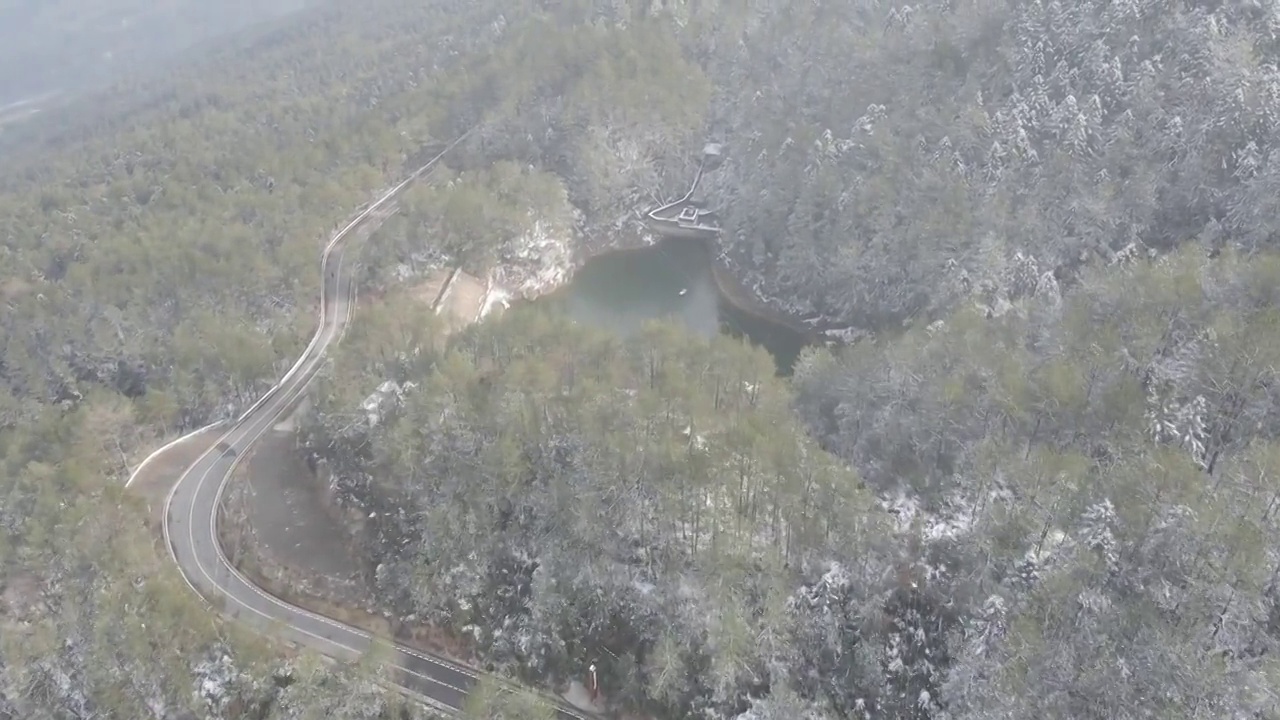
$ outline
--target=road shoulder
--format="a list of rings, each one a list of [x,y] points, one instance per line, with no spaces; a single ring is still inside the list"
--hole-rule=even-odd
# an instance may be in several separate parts
[[[131,475],[128,490],[142,498],[148,508],[146,523],[159,535],[161,529],[166,500],[170,492],[185,471],[219,439],[226,428],[221,425],[204,429],[165,447],[159,452],[147,458]]]
[[[287,421],[275,426],[251,449],[236,470],[221,508],[218,526],[219,541],[236,568],[258,586],[291,605],[353,626],[379,637],[393,639],[415,650],[442,655],[474,670],[475,659],[464,643],[432,627],[409,627],[391,621],[376,609],[360,563],[345,546],[354,542],[347,529],[326,507],[319,479],[301,458],[292,429]]]

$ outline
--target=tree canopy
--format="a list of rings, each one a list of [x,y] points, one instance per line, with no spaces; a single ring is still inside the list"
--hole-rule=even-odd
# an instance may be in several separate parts
[[[1261,718],[1277,714],[1276,402],[1275,147],[1280,79],[1275,13],[1243,3],[957,1],[893,6],[867,1],[506,2],[378,0],[326,4],[66,105],[3,135],[0,232],[0,717],[400,717],[368,674],[273,661],[263,645],[209,619],[152,546],[142,504],[120,490],[126,469],[164,436],[238,414],[290,364],[314,326],[318,252],[336,226],[466,130],[472,131],[436,175],[407,193],[360,258],[369,296],[329,370],[304,430],[309,452],[333,469],[341,504],[366,511],[354,527],[378,609],[468,634],[483,661],[535,685],[574,679],[594,661],[611,704],[670,717],[965,719],[1055,717]],[[448,338],[403,285],[399,266],[461,266],[478,275],[578,257],[623,243],[641,212],[686,190],[706,140],[723,141],[727,156],[699,191],[724,219],[718,261],[765,301],[823,327],[868,330],[874,341],[805,351],[791,381],[775,379],[769,358],[727,338],[707,343],[661,324],[625,341],[525,309]],[[404,398],[372,425],[360,403],[385,379],[399,382]],[[484,687],[471,711],[519,714],[528,698]]]

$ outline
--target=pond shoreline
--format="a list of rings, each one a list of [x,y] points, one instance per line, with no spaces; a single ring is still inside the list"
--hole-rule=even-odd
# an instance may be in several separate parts
[[[571,265],[558,275],[556,284],[539,287],[533,302],[546,303],[576,321],[628,334],[637,331],[648,320],[673,317],[696,334],[708,337],[723,335],[746,340],[772,354],[781,375],[789,375],[801,350],[824,342],[822,335],[800,319],[786,316],[753,297],[747,284],[738,280],[730,267],[718,267],[716,244],[695,239],[675,239],[652,233],[638,223],[611,228],[611,232],[579,237]]]
[[[827,339],[819,329],[798,316],[790,314],[773,306],[768,299],[757,295],[726,260],[714,240],[670,240],[657,235],[637,223],[638,227],[625,228],[614,231],[607,242],[598,243],[598,247],[586,247],[579,250],[564,283],[539,295],[549,294],[572,282],[577,272],[590,261],[610,256],[652,249],[665,242],[687,242],[699,244],[707,252],[712,270],[712,277],[721,299],[737,311],[762,321],[779,325],[804,336],[813,343],[822,343]]]
[[[713,244],[707,243],[709,252],[714,255],[711,259],[712,277],[721,298],[739,312],[753,316],[763,321],[783,326],[803,336],[812,343],[822,343],[825,339],[821,332],[797,316],[789,314],[770,305],[768,300],[756,294],[724,259]]]
[[[780,374],[789,376],[800,351],[805,347],[829,346],[840,341],[811,319],[788,313],[779,303],[757,293],[751,281],[714,240],[666,238],[637,223],[628,223],[602,232],[581,235],[564,243],[574,246],[563,263],[530,284],[531,276],[517,266],[494,265],[485,271],[466,275],[481,288],[479,303],[461,310],[463,325],[485,320],[494,311],[517,305],[559,303],[584,292],[584,285],[604,301],[577,305],[578,319],[590,322],[581,308],[609,308],[611,297],[617,300],[613,286],[632,294],[634,301],[622,300],[622,307],[645,314],[643,308],[653,299],[633,295],[636,291],[631,276],[653,272],[654,254],[665,255],[668,268],[675,264],[677,276],[686,270],[695,274],[658,292],[682,296],[699,286],[713,294],[719,332],[746,339],[763,347],[778,361]],[[701,333],[712,331],[704,294],[700,311],[694,311]],[[617,285],[599,283],[599,263],[612,264]],[[510,279],[525,277],[526,281],[512,287]],[[670,269],[652,277],[670,277]],[[659,310],[660,315],[674,309]],[[623,309],[624,316],[633,314]]]

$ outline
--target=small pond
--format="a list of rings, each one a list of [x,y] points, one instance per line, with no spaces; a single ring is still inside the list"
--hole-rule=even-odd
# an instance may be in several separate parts
[[[563,312],[578,322],[626,334],[633,333],[652,319],[676,319],[695,333],[709,337],[719,332],[746,338],[751,342],[766,349],[773,356],[781,374],[789,375],[801,350],[810,343],[810,337],[794,328],[736,307],[718,289],[713,273],[713,258],[709,247],[700,241],[671,239],[643,248],[610,253],[592,259],[579,269],[570,283],[550,296],[539,301]]]

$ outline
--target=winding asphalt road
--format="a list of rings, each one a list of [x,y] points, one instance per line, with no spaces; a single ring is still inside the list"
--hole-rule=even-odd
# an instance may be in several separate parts
[[[333,237],[322,258],[322,290],[319,328],[308,347],[282,380],[227,430],[214,446],[189,467],[174,486],[166,502],[163,525],[166,542],[188,585],[212,606],[238,620],[341,661],[357,661],[376,644],[370,633],[289,604],[255,585],[229,562],[217,538],[217,509],[236,464],[263,435],[296,407],[323,363],[328,346],[340,338],[355,305],[354,263],[347,255],[346,239],[352,231],[382,210],[408,184],[430,171],[435,162],[463,138],[458,139],[423,167],[378,200]],[[380,639],[394,684],[410,695],[444,710],[460,710],[479,675],[477,671],[439,657]],[[583,720],[594,717],[558,702],[557,718]]]

